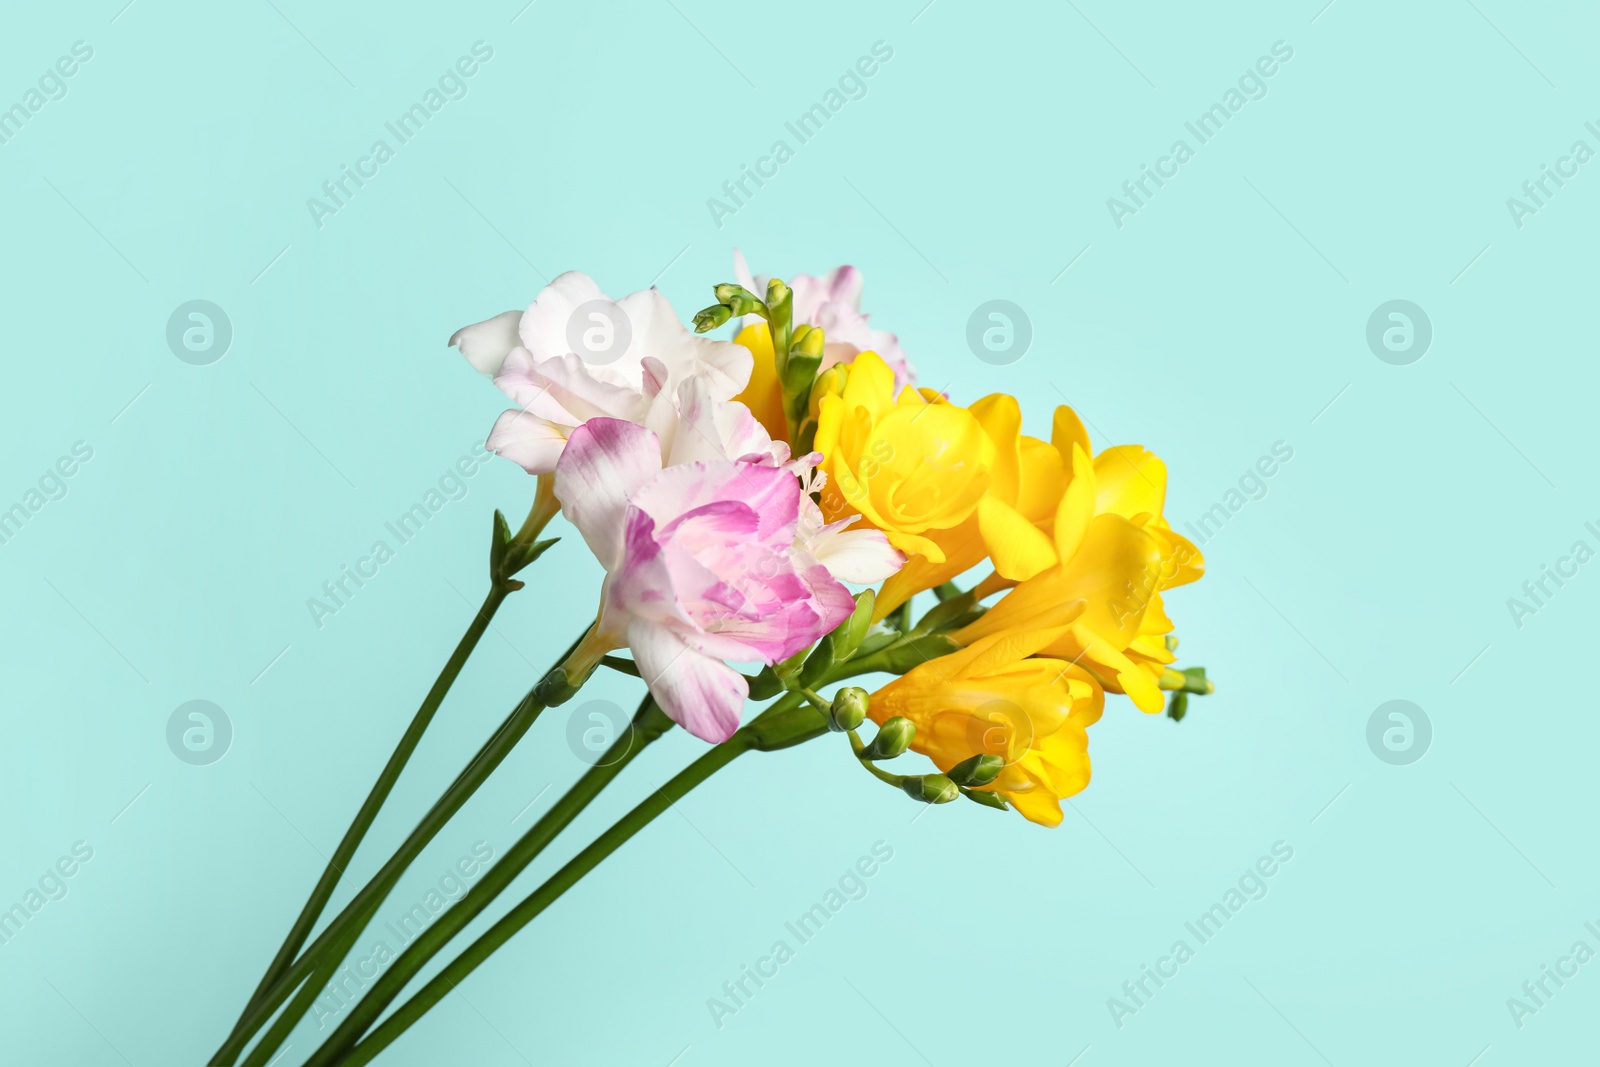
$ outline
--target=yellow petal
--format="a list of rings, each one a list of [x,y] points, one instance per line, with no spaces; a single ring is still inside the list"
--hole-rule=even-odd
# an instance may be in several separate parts
[[[993,480],[990,492],[1009,504],[1015,501],[1018,488],[1022,417],[1019,405],[1015,398],[1006,394],[995,393],[982,398],[968,408],[995,444],[995,458],[992,470]]]
[[[991,494],[985,497],[978,506],[978,518],[982,535],[997,572],[1005,577],[1021,581],[1033,577],[1055,564],[1057,559],[1054,547],[1049,539],[1023,515]]]
[[[1062,455],[1050,443],[1026,436],[1021,439],[1019,479],[1016,508],[1031,521],[1046,528],[1053,522],[1055,513],[1067,482]]]
[[[1093,454],[1088,433],[1079,417],[1071,406],[1061,405],[1054,412],[1051,442],[1063,457],[1070,455],[1073,444],[1080,447],[1089,455]]]
[[[1053,528],[1056,551],[1061,560],[1068,560],[1075,554],[1095,514],[1096,478],[1094,467],[1085,449],[1073,443],[1071,453],[1072,473],[1061,498],[1056,514]]]
[[[764,323],[754,323],[741,330],[735,340],[752,352],[754,358],[751,378],[745,389],[733,399],[745,404],[774,440],[788,440],[789,434],[783,408],[781,387],[777,377],[775,359],[769,330]]]
[[[1101,513],[1111,512],[1133,520],[1141,515],[1160,516],[1163,508],[1167,479],[1166,467],[1160,458],[1137,444],[1107,448],[1094,459],[1097,489],[1096,510]]]
[[[875,420],[893,408],[894,373],[877,353],[863,352],[849,364],[849,374],[841,397],[848,408],[865,408]]]

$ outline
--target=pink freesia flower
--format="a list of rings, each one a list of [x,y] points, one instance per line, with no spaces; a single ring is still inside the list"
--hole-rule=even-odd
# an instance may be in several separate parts
[[[895,373],[895,390],[915,383],[915,374],[899,344],[897,336],[891,332],[872,328],[860,310],[864,281],[861,271],[844,264],[822,277],[800,274],[784,279],[793,293],[793,323],[821,327],[826,334],[822,371],[840,363],[848,363],[863,351],[875,351]],[[739,284],[759,296],[764,296],[768,276],[753,276],[742,253],[734,251],[735,277]]]
[[[812,645],[853,611],[853,598],[812,547],[834,556],[840,568],[859,574],[893,573],[901,560],[879,532],[820,526],[820,516],[795,474],[784,466],[716,458],[663,467],[661,443],[652,431],[624,419],[594,418],[572,432],[555,471],[557,492],[568,516],[607,571],[597,623],[571,661],[581,675],[607,651],[627,646],[662,710],[698,737],[716,743],[727,739],[738,728],[749,685],[726,661],[775,663]]]
[[[743,346],[693,335],[679,320],[665,297],[653,288],[612,301],[587,274],[567,272],[547,286],[525,312],[510,311],[457,331],[450,340],[474,368],[491,378],[520,407],[503,413],[489,437],[488,446],[536,475],[553,471],[571,432],[593,417],[618,418],[652,428],[666,448],[699,448],[699,438],[739,448],[740,440],[720,441],[718,427],[740,432],[739,415],[720,410],[748,383],[753,357]],[[693,406],[697,421],[687,434],[679,432],[680,413]]]

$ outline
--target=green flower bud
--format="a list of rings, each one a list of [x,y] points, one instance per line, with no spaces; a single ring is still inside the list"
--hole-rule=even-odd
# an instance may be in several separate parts
[[[1181,721],[1187,712],[1188,694],[1180,689],[1173,692],[1169,702],[1167,715],[1175,721]]]
[[[976,790],[963,789],[962,794],[966,798],[982,805],[1001,810],[1007,810],[1009,805],[1004,797],[996,792]]]
[[[732,306],[739,302],[752,303],[761,303],[760,298],[736,283],[723,283],[714,287],[714,294],[718,302]]]
[[[940,773],[922,776],[910,776],[904,779],[901,785],[902,790],[913,799],[930,804],[941,804],[953,801],[961,795],[958,787],[951,779]]]
[[[829,717],[829,729],[834,732],[846,732],[857,729],[864,721],[868,710],[869,698],[867,691],[859,687],[845,687],[837,692],[833,699]]]
[[[856,606],[852,614],[833,631],[824,637],[806,659],[801,669],[800,678],[803,685],[812,686],[821,684],[830,670],[850,657],[860,645],[870,627],[875,595],[870,589],[856,596]]]
[[[915,726],[909,719],[897,716],[889,719],[881,725],[877,734],[866,747],[864,758],[876,761],[896,758],[907,751],[915,734]]]
[[[732,318],[733,310],[726,305],[718,304],[707,308],[695,314],[693,321],[696,333],[704,333],[717,328],[725,324]]]
[[[949,777],[959,785],[969,787],[986,785],[994,781],[1006,764],[1001,756],[993,754],[979,754],[968,758],[955,766],[949,773]]]
[[[836,630],[832,650],[834,662],[839,663],[849,658],[860,646],[870,628],[875,605],[875,592],[871,589],[867,589],[856,597],[856,605],[850,617]]]

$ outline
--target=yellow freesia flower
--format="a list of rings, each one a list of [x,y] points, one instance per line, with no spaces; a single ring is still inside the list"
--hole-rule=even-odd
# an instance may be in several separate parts
[[[1032,656],[1064,634],[1064,626],[1047,626],[1005,631],[979,640],[963,650],[923,663],[870,696],[869,715],[880,724],[893,716],[904,716],[917,726],[911,748],[929,757],[944,772],[977,753],[999,755],[1006,764],[992,784],[980,788],[1000,793],[1030,821],[1051,827],[1062,821],[1060,800],[1080,792],[1090,779],[1087,728],[1101,717],[1105,694],[1090,673],[1064,660]],[[1055,620],[1072,617],[1083,605],[1061,605],[1048,614]]]
[[[815,442],[831,487],[823,492],[822,507],[829,522],[856,513],[910,557],[905,567],[885,584],[875,609],[879,618],[915,594],[991,558],[998,573],[1012,580],[1025,580],[1056,562],[1055,550],[1037,522],[1060,483],[1059,472],[1052,473],[1048,459],[1040,465],[1040,450],[1020,435],[1021,414],[1014,398],[997,393],[967,408],[956,406],[937,393],[906,388],[895,396],[893,372],[875,353],[865,352],[848,365],[841,392],[821,398]]]
[[[1047,651],[1086,665],[1109,691],[1126,693],[1142,711],[1157,712],[1163,705],[1159,682],[1167,664],[1175,661],[1164,637],[1174,628],[1161,600],[1161,591],[1199,579],[1205,561],[1191,542],[1172,530],[1162,514],[1168,473],[1161,459],[1139,446],[1115,446],[1090,459],[1090,439],[1072,408],[1063,406],[1055,414],[1051,445],[1064,462],[1065,484],[1050,526],[1061,565],[1019,584],[998,573],[979,585],[980,597],[1016,585],[984,617],[954,636],[967,643],[1023,622],[1060,600],[1083,599],[1089,607]]]

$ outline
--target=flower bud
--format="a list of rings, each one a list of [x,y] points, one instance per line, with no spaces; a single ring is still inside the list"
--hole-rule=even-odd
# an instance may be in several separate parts
[[[1207,679],[1205,667],[1194,667],[1186,669],[1182,672],[1187,682],[1184,688],[1187,692],[1205,695],[1215,693],[1215,685]]]
[[[896,758],[908,749],[915,734],[915,726],[908,718],[897,716],[889,719],[882,723],[877,734],[866,748],[864,758],[875,761]]]
[[[1006,764],[1001,756],[993,754],[977,754],[959,763],[949,771],[949,776],[957,785],[969,787],[986,785],[994,781]]]
[[[922,776],[909,776],[902,782],[901,787],[905,793],[913,799],[930,804],[941,804],[953,801],[961,795],[958,786],[949,778],[941,773]]]
[[[822,401],[825,397],[842,395],[848,374],[843,365],[835,365],[820,373],[814,381],[808,400],[809,417],[814,420],[820,418],[820,409]]]
[[[865,719],[869,704],[869,696],[866,690],[859,687],[846,687],[835,693],[829,715],[829,729],[834,732],[847,732],[858,728]]]
[[[851,615],[835,632],[832,654],[836,663],[846,661],[860,646],[871,626],[875,603],[875,592],[868,588],[856,597],[856,605]]]
[[[1169,702],[1167,715],[1175,721],[1181,721],[1187,713],[1188,694],[1181,689],[1173,692]]]
[[[719,304],[707,308],[695,314],[693,321],[696,333],[704,333],[722,326],[730,320],[733,313],[732,309],[725,305]]]
[[[982,805],[1001,810],[1007,810],[1009,806],[1005,798],[996,792],[980,790],[967,790],[962,793],[966,798]]]
[[[794,345],[793,352],[808,356],[813,356],[819,359],[823,355],[825,343],[825,334],[823,328],[812,326],[802,326],[797,328],[793,341]]]

